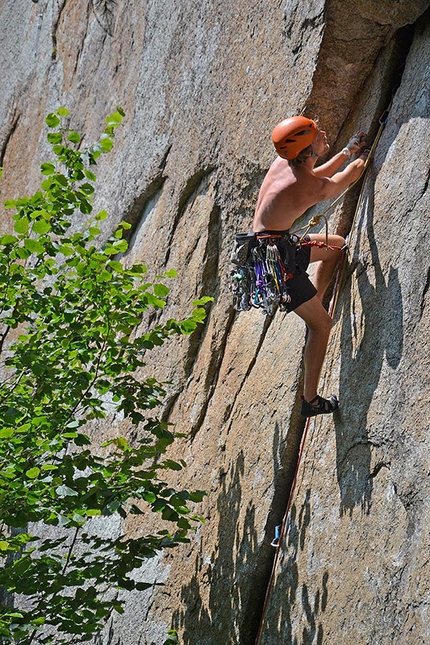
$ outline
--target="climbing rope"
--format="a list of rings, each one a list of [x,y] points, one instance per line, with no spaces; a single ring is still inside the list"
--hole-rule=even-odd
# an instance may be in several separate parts
[[[299,450],[296,466],[284,516],[280,526],[275,527],[275,538],[271,544],[276,547],[275,555],[271,573],[268,584],[260,622],[255,643],[255,645],[260,645],[264,623],[271,592],[273,587],[279,556],[281,546],[285,535],[288,518],[297,482],[298,474],[311,419],[309,416],[306,421],[301,440]],[[379,119],[379,128],[370,150],[368,157],[364,165],[363,172],[357,180],[341,193],[321,214],[311,218],[306,227],[306,231],[302,237],[307,235],[308,230],[319,223],[322,217],[326,222],[326,242],[328,238],[328,225],[326,214],[359,180],[365,177],[368,167],[373,156],[384,128],[388,120],[389,108],[384,112]],[[345,265],[345,254],[343,254],[341,262],[338,269],[331,302],[329,309],[330,316],[333,317],[337,305],[339,293],[342,285]],[[354,231],[354,227],[364,189],[364,180],[363,182],[352,221],[350,232]]]

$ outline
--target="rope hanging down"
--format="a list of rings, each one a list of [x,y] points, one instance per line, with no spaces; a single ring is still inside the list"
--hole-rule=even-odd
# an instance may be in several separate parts
[[[264,623],[271,592],[272,590],[281,546],[285,537],[286,527],[298,476],[300,466],[311,418],[307,418],[300,444],[299,452],[293,480],[291,487],[286,509],[281,525],[275,528],[275,538],[271,544],[277,548],[267,589],[257,636],[255,641],[255,645],[260,645]],[[364,178],[381,136],[388,119],[389,109],[386,109],[379,119],[379,128],[364,166],[362,175],[338,196],[323,213],[312,218],[308,223],[303,237],[307,234],[308,230],[317,224],[324,217],[326,224],[326,237],[328,234],[328,224],[326,214],[360,179]],[[341,266],[339,267],[329,311],[332,318],[336,308],[344,274],[344,268],[345,264],[343,255]],[[351,231],[353,231],[363,192],[364,186],[363,182],[351,226]],[[316,223],[312,223],[317,219]]]

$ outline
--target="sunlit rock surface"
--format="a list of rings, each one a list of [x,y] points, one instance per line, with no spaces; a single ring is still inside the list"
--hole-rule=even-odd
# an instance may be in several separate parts
[[[114,15],[95,13],[93,2],[73,0],[0,1],[2,90],[0,94],[0,165],[4,166],[2,200],[31,192],[40,184],[39,164],[49,158],[44,117],[62,104],[70,108],[72,128],[85,132],[84,144],[91,143],[104,128],[104,117],[120,104],[127,114],[124,124],[117,132],[115,150],[100,162],[96,208],[107,208],[106,235],[124,218],[132,223],[131,247],[124,261],[144,261],[153,275],[166,268],[179,270],[163,317],[187,315],[193,299],[207,293],[215,298],[204,328],[192,338],[173,342],[148,357],[148,372],[171,382],[163,415],[189,436],[176,449],[188,462],[179,482],[210,492],[198,509],[207,519],[187,545],[162,555],[138,575],[144,580],[165,584],[130,596],[124,616],[114,618],[97,643],[104,645],[162,645],[169,627],[177,628],[183,645],[253,645],[257,636],[264,645],[417,644],[430,642],[429,583],[429,339],[429,21],[428,3],[421,0],[373,2],[307,0],[184,3],[179,0],[111,3]],[[256,311],[234,314],[229,293],[229,259],[234,233],[248,231],[259,186],[274,156],[269,133],[280,118],[303,111],[320,119],[337,151],[359,127],[375,138],[381,113],[390,105],[390,113],[361,193],[358,185],[331,215],[330,228],[350,237],[350,251],[334,316],[334,327],[322,381],[323,392],[338,392],[342,407],[332,418],[310,422],[272,577],[274,526],[282,523],[294,475],[304,423],[298,412],[305,329],[299,317],[277,313],[271,320]],[[9,214],[2,210],[1,230],[10,229]],[[139,533],[139,517],[129,527],[130,533]]]

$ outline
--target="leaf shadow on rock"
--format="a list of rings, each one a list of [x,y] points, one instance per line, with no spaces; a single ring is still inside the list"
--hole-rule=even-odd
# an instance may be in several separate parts
[[[219,518],[218,533],[213,552],[209,557],[201,551],[196,557],[194,574],[190,581],[182,587],[181,596],[182,608],[174,613],[172,624],[174,628],[182,631],[181,638],[182,645],[217,645],[221,643],[248,644],[241,636],[242,627],[240,618],[243,614],[242,605],[248,586],[245,581],[247,574],[252,575],[249,563],[253,563],[254,559],[253,555],[258,548],[255,524],[255,505],[250,501],[241,522],[242,486],[241,482],[244,472],[244,453],[240,451],[235,462],[222,477],[221,490],[217,499],[217,506]]]
[[[354,508],[358,506],[366,513],[370,511],[374,474],[372,470],[372,447],[379,445],[369,437],[369,409],[375,397],[385,359],[393,370],[399,365],[403,351],[403,309],[401,289],[397,269],[391,266],[386,280],[381,265],[374,230],[374,200],[372,192],[362,206],[358,231],[367,222],[367,233],[370,257],[360,251],[360,236],[357,236],[350,273],[355,270],[360,303],[357,309],[349,282],[344,286],[340,353],[341,357],[340,378],[340,394],[341,408],[335,414],[337,475],[341,498],[339,512],[352,514]]]

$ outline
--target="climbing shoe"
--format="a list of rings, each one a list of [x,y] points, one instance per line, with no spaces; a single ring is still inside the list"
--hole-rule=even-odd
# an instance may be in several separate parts
[[[333,413],[338,407],[338,400],[336,396],[332,395],[329,399],[325,399],[317,395],[314,399],[308,402],[302,397],[302,403],[301,412],[302,416],[309,417],[318,416],[316,415]]]

